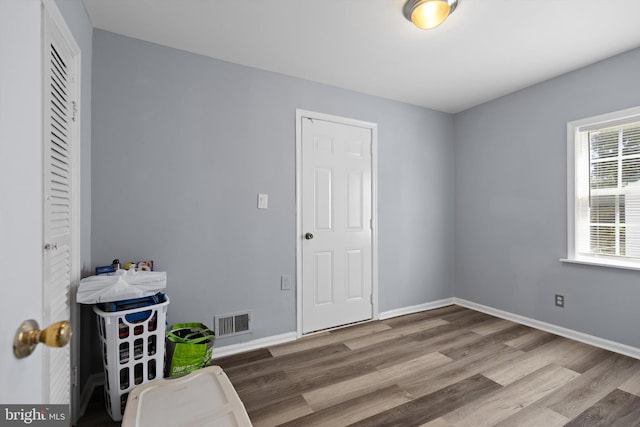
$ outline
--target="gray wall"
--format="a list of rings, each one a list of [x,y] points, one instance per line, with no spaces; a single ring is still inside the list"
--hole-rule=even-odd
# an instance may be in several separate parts
[[[295,274],[295,109],[299,108],[379,123],[378,165],[380,311],[386,311],[453,296],[453,154],[453,119],[450,115],[272,73],[244,67],[96,30],[93,51],[92,241],[93,266],[108,264],[116,257],[123,261],[154,259],[157,270],[168,271],[169,323],[198,320],[211,326],[213,315],[252,309],[255,334],[217,340],[219,346],[296,330],[295,291],[280,291],[280,274]],[[257,210],[257,193],[269,193],[269,210]]]
[[[634,50],[457,114],[455,118],[455,218],[456,232],[455,249],[456,267],[455,296],[475,302],[640,348],[640,334],[636,331],[640,321],[640,285],[639,272],[559,263],[559,259],[567,256],[567,184],[566,125],[569,121],[640,105],[640,50]],[[555,293],[565,294],[565,309],[554,307]]]

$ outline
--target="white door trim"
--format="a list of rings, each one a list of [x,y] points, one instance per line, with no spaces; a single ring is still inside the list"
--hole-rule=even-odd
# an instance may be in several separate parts
[[[369,122],[300,109],[296,109],[296,287],[297,337],[302,337],[302,233],[302,196],[301,192],[302,174],[302,128],[301,123],[303,117],[370,129],[372,137],[371,146],[371,169],[372,177],[371,181],[372,201],[372,304],[372,319],[378,319],[379,315],[378,292],[378,244],[377,240],[378,232],[377,187],[377,124]]]

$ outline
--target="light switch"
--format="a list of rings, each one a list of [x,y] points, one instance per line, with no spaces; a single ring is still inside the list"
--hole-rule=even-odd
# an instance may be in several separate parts
[[[267,209],[268,207],[268,196],[269,195],[260,193],[259,195],[258,193],[258,206],[256,206],[260,209]]]

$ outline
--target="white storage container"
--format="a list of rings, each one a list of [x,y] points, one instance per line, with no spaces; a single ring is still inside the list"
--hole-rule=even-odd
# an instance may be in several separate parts
[[[165,352],[166,313],[169,300],[167,296],[165,302],[120,311],[106,312],[94,305],[94,311],[97,315],[98,328],[103,354],[103,362],[105,373],[105,405],[108,413],[114,421],[120,421],[124,412],[129,392],[136,386],[163,377]]]
[[[219,366],[210,366],[181,377],[173,377],[154,382],[137,387],[130,393],[127,406],[121,427],[195,426],[204,427],[251,427],[251,423],[246,411],[233,386],[224,372]]]

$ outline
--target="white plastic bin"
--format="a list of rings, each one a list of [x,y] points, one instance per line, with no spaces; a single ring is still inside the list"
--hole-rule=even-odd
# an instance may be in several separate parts
[[[233,386],[224,372],[219,366],[210,366],[181,377],[172,377],[157,381],[137,387],[129,394],[127,406],[121,427],[195,426],[206,427],[252,427],[251,423],[247,413]]]
[[[129,393],[134,387],[163,377],[165,352],[166,313],[170,298],[166,297],[165,302],[120,311],[106,312],[94,305],[94,311],[97,315],[98,328],[103,355],[103,362],[105,373],[105,405],[108,413],[114,421],[120,421],[124,412]]]

